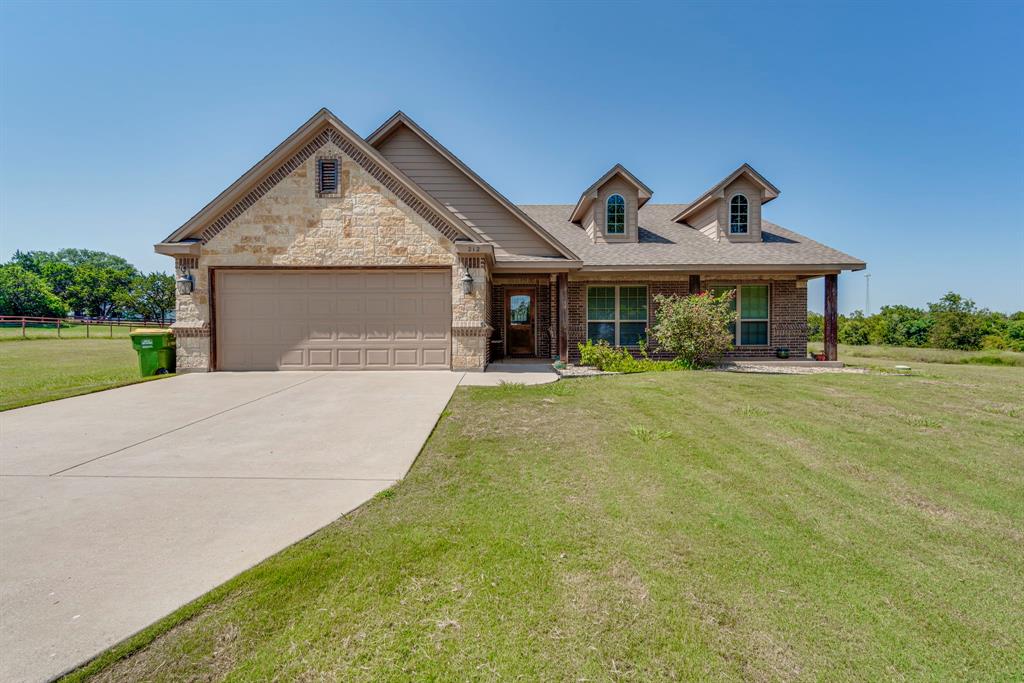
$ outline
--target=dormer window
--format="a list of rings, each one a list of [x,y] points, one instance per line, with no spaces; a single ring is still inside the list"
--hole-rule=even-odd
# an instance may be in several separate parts
[[[730,205],[730,234],[746,234],[748,231],[748,224],[749,208],[747,199],[743,194],[738,194],[732,198]]]
[[[622,235],[625,231],[625,200],[620,194],[613,194],[607,199],[606,216],[606,233],[612,235]]]

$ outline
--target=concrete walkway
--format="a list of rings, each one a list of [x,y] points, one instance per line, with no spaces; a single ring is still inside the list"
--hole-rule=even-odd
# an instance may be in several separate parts
[[[435,372],[362,372],[354,373],[219,373],[176,377],[0,413],[0,681],[41,681],[67,671],[246,569],[347,513],[405,476],[463,374]]]
[[[534,361],[511,360],[495,362],[488,365],[485,372],[467,372],[460,383],[463,386],[496,386],[503,383],[533,385],[550,383],[558,380],[559,376],[554,370],[550,362]]]

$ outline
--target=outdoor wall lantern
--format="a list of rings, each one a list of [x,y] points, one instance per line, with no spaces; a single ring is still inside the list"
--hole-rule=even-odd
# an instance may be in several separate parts
[[[187,270],[180,273],[176,280],[176,290],[178,294],[184,295],[191,294],[193,290],[194,281],[190,273]]]
[[[471,275],[468,268],[465,268],[460,280],[461,284],[461,289],[463,294],[467,295],[471,293],[474,280]]]

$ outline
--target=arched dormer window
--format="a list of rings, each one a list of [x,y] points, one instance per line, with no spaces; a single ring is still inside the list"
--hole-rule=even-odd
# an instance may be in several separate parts
[[[730,234],[746,234],[748,231],[748,200],[744,195],[738,194],[733,197],[730,204]]]
[[[619,235],[624,234],[625,228],[625,200],[620,194],[613,194],[608,198],[606,208],[606,234]]]

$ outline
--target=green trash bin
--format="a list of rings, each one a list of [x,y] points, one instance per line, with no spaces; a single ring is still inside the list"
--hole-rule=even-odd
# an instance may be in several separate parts
[[[175,369],[175,341],[172,331],[165,329],[135,329],[130,334],[133,346],[138,353],[140,373],[143,377],[161,374],[173,373]]]

